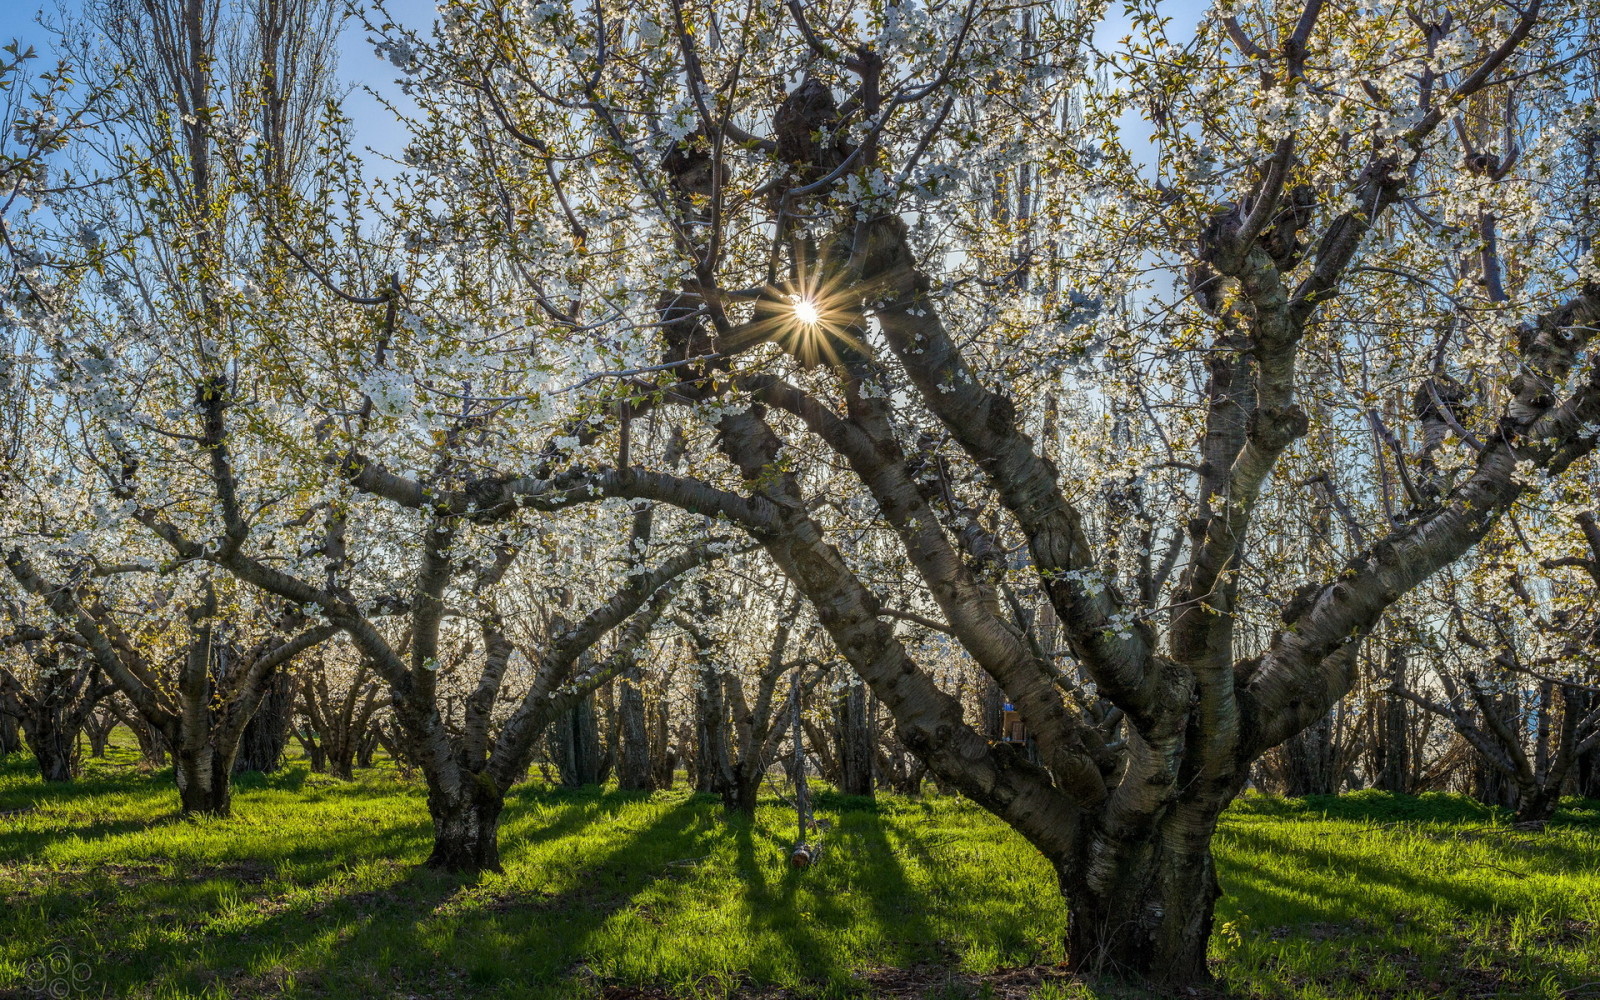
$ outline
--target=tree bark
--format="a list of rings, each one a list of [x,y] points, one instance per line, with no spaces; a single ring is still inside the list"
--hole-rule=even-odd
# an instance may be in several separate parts
[[[1291,797],[1301,797],[1309,795],[1329,795],[1337,793],[1336,750],[1332,716],[1325,716],[1319,722],[1290,738],[1283,750],[1287,766],[1287,783],[1286,794]]]
[[[97,759],[104,759],[111,733],[117,725],[116,717],[105,710],[98,710],[86,717],[83,728],[90,745],[90,756]]]
[[[1390,687],[1384,694],[1378,721],[1378,731],[1375,743],[1375,787],[1382,791],[1407,795],[1415,790],[1411,775],[1411,754],[1406,700],[1395,689],[1407,686],[1406,672],[1408,663],[1407,651],[1403,645],[1396,644],[1389,648],[1385,670]]]
[[[1181,849],[1171,844],[1177,837],[1159,832],[1149,842],[1125,854],[1124,861],[1092,888],[1084,884],[1096,868],[1088,858],[1064,869],[1063,890],[1067,900],[1069,920],[1066,938],[1067,964],[1074,972],[1143,979],[1159,983],[1186,984],[1210,980],[1205,958],[1212,928],[1214,905],[1221,893],[1206,832],[1204,837],[1191,837]]]
[[[17,720],[13,715],[0,711],[0,758],[21,751],[22,745]]]
[[[447,872],[470,873],[483,871],[502,872],[498,849],[498,825],[505,801],[486,774],[470,775],[468,787],[451,792],[430,788],[428,802],[435,832],[432,852],[425,863],[427,867]]]
[[[1574,762],[1574,794],[1580,797],[1595,799],[1600,799],[1600,745],[1578,753]],[[1574,711],[1585,714],[1600,708],[1600,692],[1589,691],[1575,696],[1573,700],[1575,705]]]
[[[328,755],[320,735],[307,724],[295,727],[294,734],[301,746],[306,757],[310,771],[318,774],[329,773]]]
[[[209,741],[196,741],[193,745],[179,748],[173,754],[175,780],[179,791],[182,814],[186,816],[208,816],[225,817],[231,814],[231,780],[233,753],[218,753]]]
[[[29,748],[34,754],[42,781],[50,782],[69,782],[78,776],[80,756],[76,729],[64,723],[61,713],[45,710],[24,714],[22,728]]]
[[[867,701],[865,685],[854,683],[840,695],[836,705],[836,714],[840,752],[840,772],[839,789],[843,794],[857,796],[872,796],[874,792],[873,771],[873,740],[867,717]]]
[[[654,791],[656,786],[655,770],[652,764],[650,740],[647,733],[645,703],[642,688],[642,670],[635,664],[625,669],[619,676],[618,721],[620,745],[617,772],[619,788],[627,790]]]
[[[293,700],[293,679],[285,672],[280,672],[269,683],[259,705],[245,727],[234,766],[234,773],[257,772],[268,774],[276,772],[282,765],[283,756],[289,740],[290,716]]]
[[[729,725],[722,677],[708,659],[702,658],[699,666],[699,680],[695,694],[696,722],[695,771],[695,788],[697,792],[722,795],[730,780],[732,770],[729,755]]]
[[[672,741],[671,713],[667,699],[661,699],[655,707],[649,710],[648,719],[651,745],[650,756],[653,772],[653,782],[656,790],[671,790],[675,784],[676,770],[679,760],[678,745]]]
[[[560,716],[552,727],[552,747],[563,787],[577,787],[599,784],[600,779],[600,746],[596,708],[592,694],[585,697],[570,711]]]

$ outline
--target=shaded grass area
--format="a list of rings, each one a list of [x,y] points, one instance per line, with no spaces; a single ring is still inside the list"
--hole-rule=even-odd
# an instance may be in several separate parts
[[[858,800],[821,794],[818,814],[830,821],[818,866],[801,874],[786,866],[794,815],[775,797],[751,821],[729,820],[710,797],[520,787],[510,795],[501,838],[506,872],[469,882],[416,868],[428,852],[430,828],[419,789],[378,768],[347,784],[308,774],[298,762],[278,776],[242,780],[231,820],[178,820],[170,773],[137,774],[128,750],[116,750],[73,786],[42,786],[25,756],[0,762],[0,814],[0,844],[0,996],[25,996],[30,962],[60,948],[91,971],[87,995],[149,997],[725,997],[729,996],[1120,997],[1128,991],[1050,977],[1066,915],[1047,864],[1017,836],[984,812],[956,798]],[[1229,812],[1217,845],[1225,889],[1213,944],[1222,995],[1274,997],[1575,997],[1600,975],[1600,802],[1569,809],[1542,834],[1512,830],[1503,815],[1454,797],[1403,798],[1365,794],[1325,800],[1246,799]],[[1027,976],[996,972],[1037,965]]]

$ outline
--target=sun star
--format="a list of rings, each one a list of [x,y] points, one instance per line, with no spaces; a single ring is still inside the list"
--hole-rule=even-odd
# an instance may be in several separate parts
[[[796,299],[794,306],[796,319],[802,324],[808,326],[815,326],[821,321],[820,311],[814,302],[805,298]]]

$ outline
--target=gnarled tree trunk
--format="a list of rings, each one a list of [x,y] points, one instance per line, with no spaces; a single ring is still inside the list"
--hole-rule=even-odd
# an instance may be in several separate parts
[[[42,781],[51,782],[66,782],[75,779],[79,772],[80,755],[76,729],[66,725],[60,713],[47,711],[25,713],[22,722],[22,728],[29,748],[35,756]]]
[[[585,697],[570,711],[559,717],[551,727],[551,750],[559,771],[561,784],[567,787],[578,787],[598,784],[600,780],[601,752],[596,708],[592,695]]]
[[[101,759],[105,757],[110,735],[117,725],[117,717],[103,709],[99,709],[86,717],[83,728],[85,734],[88,738],[91,758]]]
[[[434,827],[434,845],[426,864],[430,868],[453,872],[502,871],[498,848],[498,827],[505,800],[487,775],[469,774],[464,787],[453,789],[429,788],[428,804]]]
[[[1069,920],[1065,941],[1068,966],[1076,971],[1174,983],[1202,982],[1209,979],[1206,959],[1215,903],[1221,893],[1209,844],[1211,830],[1180,834],[1170,822],[1124,856],[1121,863],[1105,873],[1087,857],[1063,870],[1062,889],[1067,901]]]

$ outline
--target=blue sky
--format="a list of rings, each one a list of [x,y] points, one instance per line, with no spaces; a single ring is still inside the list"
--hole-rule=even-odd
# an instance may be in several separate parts
[[[341,42],[340,75],[352,88],[344,107],[354,122],[358,144],[385,155],[398,157],[404,142],[404,130],[365,88],[369,88],[404,102],[394,82],[396,69],[375,53],[358,21],[348,22]],[[82,0],[0,0],[0,44],[15,37],[47,54],[52,44],[52,34],[38,23],[41,9],[49,21],[58,24],[78,10]],[[405,26],[426,31],[435,17],[434,0],[387,0],[390,15]],[[1166,0],[1160,7],[1174,19],[1174,37],[1187,37],[1208,4],[1207,0]],[[1096,33],[1098,44],[1110,47],[1128,31],[1129,22],[1119,5],[1113,4]],[[1148,137],[1141,123],[1130,121],[1123,125],[1130,132],[1123,137],[1136,143]],[[374,173],[385,172],[373,163]]]
[[[385,155],[398,156],[404,142],[404,131],[391,116],[364,88],[370,88],[402,100],[394,83],[395,67],[375,54],[359,22],[351,21],[345,26],[340,47],[340,76],[352,89],[345,102],[346,110],[354,122],[359,143]],[[0,0],[0,45],[15,38],[35,47],[43,58],[53,46],[54,34],[40,23],[41,13],[46,23],[58,26],[81,8],[80,0],[47,0]],[[433,21],[435,8],[433,0],[388,0],[389,13],[404,26],[425,30]]]

